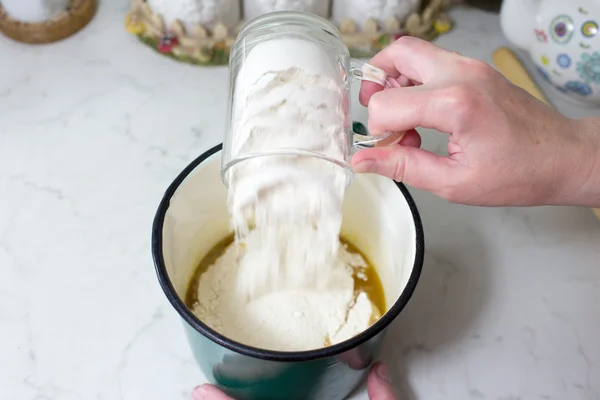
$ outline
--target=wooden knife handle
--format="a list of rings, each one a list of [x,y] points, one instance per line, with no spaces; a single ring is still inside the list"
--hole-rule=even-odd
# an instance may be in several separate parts
[[[502,47],[493,52],[492,59],[498,70],[515,85],[525,90],[542,102],[550,104],[548,100],[539,87],[531,77],[522,63],[513,51],[505,47]],[[600,218],[600,209],[591,209],[599,220]]]

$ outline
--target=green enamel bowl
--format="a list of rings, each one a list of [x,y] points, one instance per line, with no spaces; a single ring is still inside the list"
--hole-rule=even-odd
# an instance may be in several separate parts
[[[353,338],[326,348],[297,352],[280,352],[251,347],[227,338],[209,327],[196,317],[184,303],[187,288],[196,266],[211,248],[230,233],[229,215],[227,208],[227,191],[220,178],[221,144],[207,151],[185,168],[168,188],[157,210],[152,229],[152,253],[159,282],[166,296],[175,310],[181,316],[188,341],[197,363],[209,382],[216,385],[232,397],[239,400],[266,399],[326,399],[333,400],[346,398],[360,383],[371,365],[378,357],[386,329],[405,307],[416,287],[423,266],[424,241],[421,221],[412,197],[403,185],[376,175],[367,174],[357,175],[348,189],[345,199],[342,235],[347,238],[365,254],[378,273],[383,285],[387,309],[381,318],[369,328]]]

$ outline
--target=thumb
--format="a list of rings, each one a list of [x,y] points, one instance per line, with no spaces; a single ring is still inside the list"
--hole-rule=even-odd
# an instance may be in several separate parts
[[[455,161],[447,157],[439,156],[426,150],[410,146],[396,145],[388,147],[376,147],[359,151],[352,157],[352,165],[355,172],[360,173],[374,173],[385,176],[413,187],[433,192],[439,192],[442,187],[448,184],[454,175],[453,168]]]
[[[389,380],[389,375],[387,367],[380,363],[376,363],[371,370],[368,377],[368,394],[370,400],[396,400],[393,388]]]

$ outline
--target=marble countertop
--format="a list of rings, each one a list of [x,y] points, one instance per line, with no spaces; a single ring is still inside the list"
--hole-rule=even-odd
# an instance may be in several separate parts
[[[64,42],[43,46],[25,46],[0,37],[0,372],[0,399],[15,400],[141,399],[146,400],[187,399],[191,388],[204,380],[188,349],[179,320],[157,284],[150,253],[150,226],[163,191],[179,171],[200,153],[221,141],[225,124],[227,69],[201,68],[176,63],[149,50],[123,30],[127,2],[103,1],[95,20],[83,31]],[[386,344],[386,358],[403,399],[600,400],[600,224],[587,208],[477,208],[449,204],[427,193],[413,190],[424,224],[427,251],[423,276],[410,304],[391,328]],[[490,62],[492,49],[505,44],[496,15],[470,10],[456,10],[457,29],[438,41],[442,46]],[[426,148],[443,150],[445,136],[424,131]],[[556,100],[556,105],[569,116],[589,114]],[[366,399],[364,390],[352,398]],[[366,119],[365,110],[358,110],[360,119]]]

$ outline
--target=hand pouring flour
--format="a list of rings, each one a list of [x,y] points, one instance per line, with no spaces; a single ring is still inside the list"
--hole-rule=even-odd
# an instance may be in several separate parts
[[[247,159],[229,169],[229,204],[236,239],[200,278],[194,311],[202,321],[229,338],[259,348],[284,351],[310,350],[341,342],[367,329],[376,313],[367,293],[355,290],[354,278],[366,265],[364,259],[339,243],[343,199],[348,180],[347,171],[332,162],[309,156],[268,155]],[[346,114],[343,107],[344,91],[339,78],[341,72],[332,61],[325,48],[316,43],[297,38],[282,38],[262,42],[251,49],[237,77],[233,102],[232,153],[264,153],[275,148],[284,148],[318,152],[334,159],[342,159],[348,145],[344,129]]]

